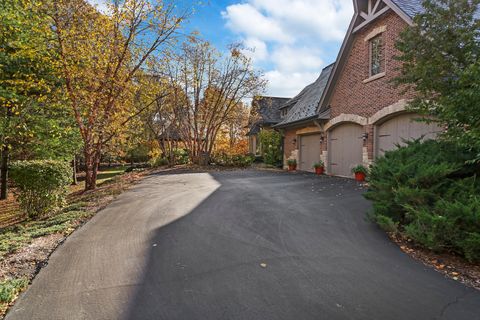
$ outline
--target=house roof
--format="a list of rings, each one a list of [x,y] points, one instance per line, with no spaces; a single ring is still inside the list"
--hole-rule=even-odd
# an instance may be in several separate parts
[[[249,125],[250,129],[247,135],[253,135],[259,132],[261,127],[264,125],[273,125],[281,121],[280,111],[280,107],[284,105],[290,98],[271,97],[265,96],[256,96],[252,101],[251,116],[249,120]]]
[[[315,82],[304,88],[298,95],[287,102],[282,108],[286,106],[293,106],[288,112],[284,120],[277,125],[279,127],[284,126],[304,120],[317,117],[317,107],[334,65],[333,63],[323,69],[320,75]]]
[[[392,0],[392,2],[396,4],[399,8],[411,18],[413,18],[415,15],[424,11],[423,5],[422,4],[423,0]]]
[[[258,113],[263,124],[264,123],[276,123],[281,120],[280,113],[280,107],[287,102],[290,98],[285,98],[262,96],[260,96],[253,99],[252,104],[252,108],[257,108]]]
[[[390,0],[411,18],[413,18],[416,14],[423,13],[425,9],[424,10],[423,4],[423,0]],[[476,17],[480,18],[480,7],[476,12]]]

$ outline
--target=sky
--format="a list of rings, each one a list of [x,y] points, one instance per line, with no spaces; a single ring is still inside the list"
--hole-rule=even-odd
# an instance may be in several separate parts
[[[210,42],[220,50],[224,50],[232,43],[243,43],[245,47],[251,49],[244,52],[253,59],[255,67],[263,71],[269,83],[267,89],[266,95],[282,97],[292,97],[299,93],[305,86],[315,81],[324,67],[335,61],[344,36],[353,13],[353,5],[351,0],[210,0],[196,6],[194,15],[185,23],[184,32],[198,31],[202,37]],[[102,7],[102,2],[107,0],[88,0]]]

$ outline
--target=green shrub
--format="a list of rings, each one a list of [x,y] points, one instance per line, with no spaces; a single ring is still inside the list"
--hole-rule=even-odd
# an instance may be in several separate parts
[[[154,158],[150,159],[149,163],[151,167],[157,167],[164,166],[168,165],[168,160],[166,158],[162,157],[156,157],[158,158]]]
[[[213,162],[217,164],[222,166],[237,167],[247,167],[251,166],[255,159],[255,156],[249,154],[243,155],[244,154],[231,155],[224,153],[218,153],[220,154],[215,154],[213,158]]]
[[[480,261],[480,181],[477,177],[479,170],[479,165],[466,164],[470,158],[475,155],[475,151],[462,149],[450,143],[439,141],[412,141],[405,146],[393,151],[386,152],[384,157],[379,158],[372,167],[370,171],[370,187],[365,197],[373,201],[373,218],[383,229],[391,229],[398,226],[400,230],[417,242],[433,250],[443,250],[454,251],[463,255],[471,261]]]
[[[151,158],[148,162],[151,167],[158,167],[162,166],[171,165],[188,164],[190,160],[189,157],[188,151],[185,149],[177,148],[172,150],[172,155],[170,156],[167,154],[162,154],[158,156]],[[170,157],[171,159],[168,158]]]
[[[368,168],[363,165],[358,165],[356,166],[351,170],[353,174],[358,173],[362,173],[366,175],[368,174]]]
[[[276,131],[272,130],[261,130],[258,135],[261,148],[261,153],[265,163],[267,164],[276,166],[281,165],[282,157],[282,137],[280,133]]]
[[[189,162],[189,154],[187,150],[186,149],[176,148],[178,149],[174,149],[175,163],[176,164],[188,164]]]
[[[8,279],[1,282],[0,283],[0,303],[8,303],[12,301],[19,293],[27,287],[28,283],[28,279],[26,278],[20,278],[16,279]]]
[[[11,178],[16,188],[20,205],[30,218],[35,218],[43,216],[59,208],[65,204],[65,200],[69,185],[72,171],[69,163],[61,161],[45,160],[37,160],[35,161],[19,161],[11,164]]]
[[[325,166],[323,161],[321,160],[313,164],[313,168],[317,169],[318,168],[324,168]]]
[[[288,159],[287,161],[287,165],[290,166],[296,166],[297,164],[297,163],[296,159]]]

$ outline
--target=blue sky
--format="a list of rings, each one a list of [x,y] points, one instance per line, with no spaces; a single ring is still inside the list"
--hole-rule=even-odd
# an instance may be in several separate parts
[[[264,71],[269,83],[266,94],[275,96],[288,97],[293,97],[304,87],[315,80],[319,75],[322,68],[334,61],[353,13],[353,5],[351,0],[208,0],[204,4],[196,7],[195,13],[185,26],[186,32],[199,31],[202,37],[214,44],[218,49],[223,50],[231,43],[242,42],[246,47],[254,49],[254,52],[248,51],[256,67]],[[100,2],[106,0],[88,0],[92,2]]]

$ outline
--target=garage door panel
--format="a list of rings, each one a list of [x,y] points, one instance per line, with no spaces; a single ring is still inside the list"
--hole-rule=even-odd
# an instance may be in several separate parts
[[[426,139],[434,139],[440,131],[440,128],[434,123],[429,124],[422,122],[414,121],[419,116],[415,114],[403,114],[386,121],[377,127],[376,146],[376,155],[379,156],[383,155],[385,151],[396,149],[398,145],[405,145],[404,140],[410,140],[417,139],[423,136]]]
[[[313,135],[300,136],[300,160],[299,169],[303,171],[313,171],[313,164],[320,160],[320,134],[315,134]]]
[[[329,134],[329,170],[332,175],[351,176],[351,169],[362,162],[362,155],[363,139],[362,141],[363,128],[359,125],[348,123],[349,124],[344,124],[334,128]]]

